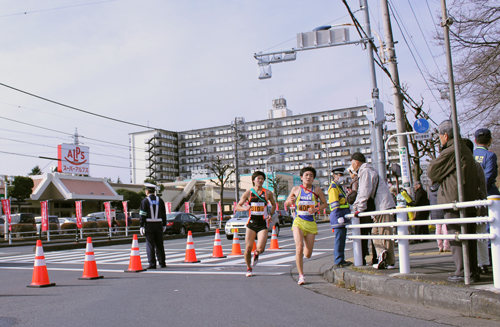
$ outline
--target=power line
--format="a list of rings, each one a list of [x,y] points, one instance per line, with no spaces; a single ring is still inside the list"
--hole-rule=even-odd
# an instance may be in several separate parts
[[[73,133],[69,133],[56,130],[36,125],[9,118],[1,116],[0,115],[0,119],[3,119],[21,124],[30,126],[50,131],[67,135],[71,136],[75,135]],[[126,148],[142,150],[138,148],[127,145],[96,139],[83,136],[81,136],[82,138],[107,144],[116,145],[114,146],[124,147]],[[23,132],[18,132],[21,133],[25,133]]]
[[[388,2],[389,6],[393,13],[394,19],[400,31],[404,41],[407,46],[414,61],[424,81],[436,102],[441,109],[443,113],[447,114],[434,94],[426,78],[423,73],[417,60],[408,42],[406,37],[405,37],[403,29],[401,28],[400,21],[404,28],[407,34],[410,36],[406,28],[403,23],[399,14],[390,0]],[[426,70],[429,75],[429,71],[424,62],[412,40],[411,41],[411,37],[410,40],[417,52],[417,54],[422,62]],[[399,16],[399,21],[398,19],[396,16]]]
[[[0,85],[11,89],[28,95],[54,104],[68,108],[77,111],[98,117],[105,119],[130,125],[148,129],[158,129],[152,127],[139,124],[133,123],[118,119],[98,114],[88,111],[71,106],[52,100],[33,94],[5,84],[4,83],[0,83]]]
[[[54,149],[54,146],[52,145],[42,144],[29,142],[25,141],[17,140],[1,137],[0,138],[1,139],[14,142],[38,146],[48,147]],[[94,152],[89,153],[92,155],[96,155],[101,156],[110,157],[122,159],[129,159],[131,158],[118,156],[115,155],[105,154]],[[147,161],[149,160],[141,159],[135,159],[138,161]]]
[[[0,18],[13,16],[30,14],[35,13],[50,11],[54,11],[55,10],[71,8],[76,7],[91,5],[99,4],[103,3],[117,1],[115,0],[107,0],[105,1],[95,2],[91,3],[81,4],[76,5],[59,7],[47,9],[37,10],[11,14],[3,15],[0,16]]]
[[[61,161],[61,159],[48,157],[42,156],[29,155],[17,153],[10,152],[4,151],[0,151],[0,153],[14,155],[26,157],[42,159],[57,161]],[[95,166],[108,167],[121,169],[125,169],[129,170],[132,168],[130,167],[124,167],[120,166],[106,165],[93,163],[92,165]],[[143,170],[147,170],[148,169],[142,168],[137,168],[137,167],[133,169]]]

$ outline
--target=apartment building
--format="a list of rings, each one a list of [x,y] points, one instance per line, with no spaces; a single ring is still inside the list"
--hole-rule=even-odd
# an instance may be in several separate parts
[[[210,177],[211,173],[207,166],[218,156],[224,162],[234,164],[235,160],[236,146],[238,147],[238,170],[240,174],[250,174],[257,170],[264,171],[267,163],[268,172],[278,172],[297,174],[304,166],[311,166],[317,169],[319,182],[324,187],[328,186],[328,178],[330,170],[337,167],[347,167],[350,163],[350,155],[355,152],[364,153],[368,162],[372,162],[373,140],[371,124],[367,117],[370,110],[367,106],[359,106],[295,115],[287,108],[285,98],[273,100],[273,107],[269,110],[267,119],[248,122],[239,121],[238,125],[230,124],[177,132],[161,130],[148,131],[130,134],[131,154],[131,183],[141,183],[147,177],[155,178],[159,182]],[[389,143],[389,158],[391,162],[399,162],[395,140]],[[234,187],[234,175],[227,186]],[[395,131],[386,131],[388,135]],[[239,140],[236,145],[236,134]]]

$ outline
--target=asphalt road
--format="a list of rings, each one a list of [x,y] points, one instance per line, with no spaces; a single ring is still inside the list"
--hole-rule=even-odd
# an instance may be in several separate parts
[[[184,264],[186,241],[181,239],[165,241],[168,268],[133,274],[123,272],[128,266],[131,245],[124,245],[94,248],[99,272],[105,278],[96,280],[77,280],[82,274],[85,249],[45,253],[50,280],[57,286],[46,288],[27,288],[32,276],[34,255],[31,246],[0,249],[0,326],[165,326],[382,326],[486,326],[475,319],[467,318],[430,308],[412,307],[351,292],[334,286],[313,273],[307,273],[307,286],[298,286],[295,281],[294,246],[290,228],[286,227],[281,232],[279,239],[281,250],[269,251],[262,255],[258,265],[254,268],[255,276],[251,278],[244,277],[246,270],[242,256],[212,259],[213,236],[194,236],[194,243],[197,257],[201,263]],[[315,258],[322,256],[332,256],[333,236],[327,224],[322,224],[315,248]],[[222,237],[224,255],[231,252],[231,242]],[[139,243],[143,267],[147,266],[144,243]],[[306,267],[313,262],[305,259]]]

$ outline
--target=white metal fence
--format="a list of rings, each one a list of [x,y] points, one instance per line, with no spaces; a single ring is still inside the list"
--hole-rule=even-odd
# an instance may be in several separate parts
[[[471,201],[467,202],[425,206],[406,208],[400,208],[389,210],[384,210],[361,213],[357,216],[362,217],[391,214],[397,217],[396,221],[391,222],[360,224],[360,219],[351,214],[346,217],[352,218],[352,224],[346,227],[352,229],[352,235],[348,237],[353,240],[354,262],[355,266],[362,266],[362,259],[361,239],[383,239],[398,240],[399,264],[401,274],[410,274],[409,240],[434,240],[443,239],[460,241],[463,240],[491,240],[491,254],[494,288],[500,288],[500,196],[489,196],[487,200]],[[409,235],[407,226],[424,225],[451,224],[465,224],[468,223],[475,223],[477,224],[490,223],[490,233],[476,234],[471,234],[419,235]],[[452,219],[422,220],[407,221],[407,212],[413,212],[450,209],[457,210],[471,207],[488,207],[488,216],[480,217],[469,217]],[[372,227],[397,227],[397,234],[393,235],[361,235],[360,228],[369,228]]]

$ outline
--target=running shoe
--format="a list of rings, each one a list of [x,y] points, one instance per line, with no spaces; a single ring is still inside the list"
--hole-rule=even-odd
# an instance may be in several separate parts
[[[253,272],[251,268],[247,268],[246,278],[247,277],[251,277],[253,276]]]
[[[298,284],[299,285],[303,285],[305,284],[305,280],[304,275],[299,275]]]
[[[256,266],[258,262],[259,257],[259,253],[256,251],[254,251],[252,259],[252,266]]]

